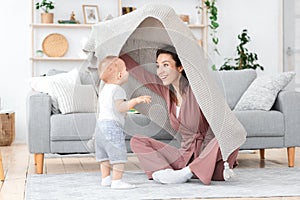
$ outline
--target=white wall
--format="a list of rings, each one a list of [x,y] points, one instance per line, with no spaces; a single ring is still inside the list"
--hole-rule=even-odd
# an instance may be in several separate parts
[[[259,63],[265,67],[265,73],[270,74],[278,72],[282,70],[281,17],[281,4],[282,0],[228,0],[224,1],[220,0],[217,3],[219,10],[219,17],[220,27],[218,34],[220,40],[219,49],[221,53],[221,57],[212,56],[216,62],[221,64],[224,57],[235,57],[235,48],[238,43],[237,35],[246,27],[252,40],[247,49],[257,52],[259,56]],[[29,25],[31,20],[31,1],[3,1],[0,10],[0,20],[2,28],[0,32],[1,52],[0,81],[0,95],[5,109],[9,109],[15,111],[16,115],[16,142],[25,142],[27,133],[26,120],[26,97],[29,90],[27,81],[31,76],[31,64],[29,60],[31,47],[31,37]],[[99,7],[100,15],[101,19],[110,14],[117,16],[118,10],[117,1],[98,0]],[[56,8],[63,11],[61,18],[69,18],[70,11],[75,10],[77,19],[83,21],[81,6],[74,7],[74,0],[64,0],[67,5],[69,1],[72,8],[66,6],[66,9]],[[93,4],[96,0],[84,1],[83,4]],[[193,7],[190,15],[195,16],[196,11]],[[134,1],[141,1],[139,0],[130,0],[134,6]],[[180,0],[172,1],[173,6],[178,1]],[[192,3],[197,0],[191,0]],[[182,12],[179,8],[178,12]]]
[[[29,90],[28,83],[27,85],[26,80],[30,75],[30,68],[29,57],[30,41],[29,22],[30,12],[29,1],[2,1],[0,9],[0,22],[1,26],[0,37],[1,52],[0,55],[1,59],[0,70],[0,94],[2,101],[2,107],[15,111],[16,133],[16,141],[25,141],[26,129],[26,120],[25,113],[26,108],[25,103],[26,96]]]
[[[274,73],[281,72],[283,67],[282,54],[282,36],[282,0],[228,0],[224,1],[218,0],[220,28],[218,32],[218,35],[220,39],[219,49],[221,53],[222,59],[217,60],[218,63],[223,64],[223,58],[227,57],[236,57],[236,47],[239,42],[237,36],[241,33],[243,29],[248,29],[248,33],[251,38],[251,42],[246,46],[249,51],[258,53],[258,63],[265,67],[264,73],[270,74]]]

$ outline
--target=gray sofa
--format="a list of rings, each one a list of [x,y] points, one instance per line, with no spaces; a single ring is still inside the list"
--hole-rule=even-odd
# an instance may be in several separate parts
[[[88,140],[92,137],[94,131],[96,120],[96,114],[92,113],[54,114],[51,113],[51,97],[47,94],[35,92],[30,92],[27,99],[28,125],[28,146],[30,153],[35,154],[37,169],[37,173],[43,173],[43,169],[44,153],[87,153],[90,151],[87,145]],[[292,91],[280,91],[273,108],[269,111],[262,111],[258,110],[252,111],[234,111],[237,117],[244,126],[247,132],[247,141],[242,145],[241,149],[260,149],[261,158],[264,158],[264,149],[273,148],[288,148],[288,166],[294,167],[295,147],[300,145],[300,107],[300,93]],[[233,109],[235,105],[257,75],[255,70],[242,70],[240,71],[225,71],[214,73],[216,77],[216,81],[224,95],[231,109]],[[149,120],[143,114],[135,114],[129,113],[125,124],[126,142],[129,153],[130,151],[129,141],[132,134],[144,134],[159,140],[173,145],[178,146],[178,142],[166,130],[161,128],[155,123]],[[90,84],[90,81],[82,81],[83,84]]]

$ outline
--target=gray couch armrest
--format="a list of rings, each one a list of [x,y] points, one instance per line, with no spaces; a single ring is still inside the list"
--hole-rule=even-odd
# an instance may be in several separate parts
[[[292,91],[286,91],[284,90],[279,93],[275,103],[274,105],[274,109],[278,110],[284,114],[285,126],[285,146],[288,147],[296,146],[300,146],[300,92]]]
[[[50,127],[51,105],[51,97],[45,93],[35,92],[30,92],[27,97],[27,113],[28,135],[28,147],[30,153],[46,153],[50,152]]]

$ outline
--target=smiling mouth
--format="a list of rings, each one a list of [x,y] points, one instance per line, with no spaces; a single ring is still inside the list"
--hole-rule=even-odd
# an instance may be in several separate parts
[[[167,77],[168,76],[160,76],[160,79],[165,80]]]

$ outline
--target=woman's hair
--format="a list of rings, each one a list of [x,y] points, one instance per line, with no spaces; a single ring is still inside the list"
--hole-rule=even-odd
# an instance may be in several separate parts
[[[180,67],[181,66],[183,67],[180,60],[175,48],[172,46],[167,46],[157,50],[156,55],[156,60],[160,54],[167,54],[171,55],[172,58],[175,62],[176,67]],[[179,86],[179,87],[181,94],[185,94],[187,88],[189,84],[184,68],[181,73],[182,75],[180,79]],[[176,92],[171,84],[170,87],[169,85],[171,91],[170,94],[171,101],[173,101],[177,103]]]

